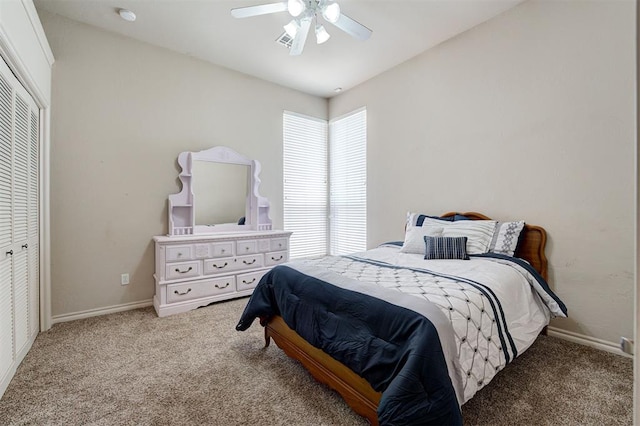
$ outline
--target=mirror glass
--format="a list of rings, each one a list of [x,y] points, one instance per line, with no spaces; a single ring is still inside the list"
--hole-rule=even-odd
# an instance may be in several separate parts
[[[192,164],[192,188],[194,197],[195,225],[207,226],[223,224],[237,224],[241,218],[245,217],[247,196],[249,190],[248,181],[250,166],[245,165],[220,163],[194,160]]]

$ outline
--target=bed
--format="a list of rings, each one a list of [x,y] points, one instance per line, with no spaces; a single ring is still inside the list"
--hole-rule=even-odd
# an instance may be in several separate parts
[[[273,340],[289,356],[297,360],[319,381],[336,390],[353,410],[373,424],[462,424],[461,406],[517,356],[529,347],[554,316],[567,316],[566,307],[547,286],[546,232],[544,228],[523,223],[511,256],[499,253],[465,255],[465,260],[425,260],[422,254],[402,252],[408,245],[408,232],[403,242],[384,244],[374,249],[348,256],[330,256],[320,259],[290,262],[275,268],[261,280],[238,323],[237,330],[246,330],[257,317],[265,328],[266,347]],[[468,226],[493,223],[487,216],[474,212],[458,213],[452,212],[426,221],[443,220],[457,223],[457,218],[478,221]],[[428,225],[414,222],[410,226],[424,233]],[[430,237],[422,237],[427,244],[427,252]],[[443,229],[456,229],[447,223]],[[432,241],[443,240],[435,236]]]

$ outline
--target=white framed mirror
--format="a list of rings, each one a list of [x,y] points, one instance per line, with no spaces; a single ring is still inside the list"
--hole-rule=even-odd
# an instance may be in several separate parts
[[[169,195],[169,235],[205,234],[223,232],[238,232],[256,230],[271,230],[272,226],[269,214],[269,201],[259,195],[258,190],[260,182],[259,175],[261,167],[259,162],[243,156],[227,147],[219,146],[197,152],[182,152],[178,158],[178,163],[182,170],[178,176],[183,185],[180,193]]]
[[[194,218],[196,226],[213,226],[221,224],[245,224],[247,214],[246,210],[248,197],[250,193],[249,183],[251,170],[250,166],[238,164],[228,164],[208,161],[194,160],[192,164],[192,185],[194,201]]]

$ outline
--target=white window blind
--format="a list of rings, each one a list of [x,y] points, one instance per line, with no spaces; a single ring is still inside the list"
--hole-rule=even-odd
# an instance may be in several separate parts
[[[283,140],[284,209],[283,213],[284,229],[293,232],[290,242],[290,259],[323,255],[327,255],[327,215],[328,211],[327,170],[327,121],[286,111],[283,115]]]
[[[329,123],[330,181],[330,255],[341,255],[366,250],[367,237],[366,232],[367,228],[366,163],[366,109],[362,108],[348,115],[333,120]]]

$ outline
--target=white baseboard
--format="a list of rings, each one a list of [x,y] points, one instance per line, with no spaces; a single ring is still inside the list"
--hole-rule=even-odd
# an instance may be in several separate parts
[[[58,315],[52,317],[52,324],[87,318],[97,316],[114,313],[152,306],[152,300],[143,300],[145,301],[134,302],[87,310],[73,313]]]
[[[595,338],[569,331],[549,326],[548,329],[548,335],[576,343],[602,350],[629,358],[633,358],[633,356],[623,352],[618,344]]]

